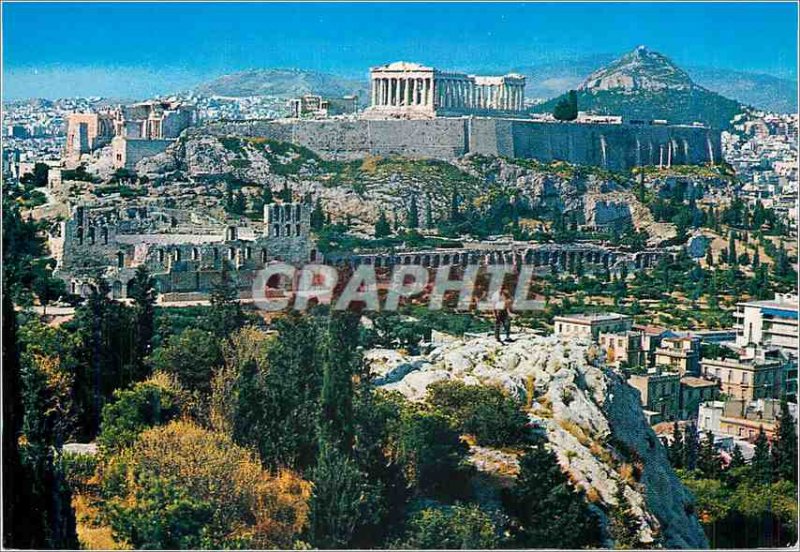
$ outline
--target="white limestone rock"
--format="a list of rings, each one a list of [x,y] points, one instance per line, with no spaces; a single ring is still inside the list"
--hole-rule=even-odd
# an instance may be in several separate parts
[[[381,385],[383,389],[398,391],[411,401],[424,400],[427,386],[442,380],[453,379],[469,384],[499,385],[525,401],[529,385],[535,388],[533,405],[529,413],[532,423],[545,430],[550,444],[563,469],[576,484],[582,486],[601,505],[608,507],[614,504],[617,485],[625,485],[624,492],[641,522],[640,537],[645,544],[660,537],[665,547],[688,548],[707,548],[706,539],[691,507],[692,497],[680,483],[668,463],[664,449],[643,416],[638,393],[603,364],[604,358],[588,341],[520,334],[513,343],[502,345],[489,336],[443,343],[425,356],[407,357],[396,352],[370,351],[366,359],[382,378],[393,373],[392,381]],[[502,455],[493,455],[484,449],[474,451],[474,463],[480,470],[503,463]],[[508,463],[506,472],[514,473],[513,461]]]

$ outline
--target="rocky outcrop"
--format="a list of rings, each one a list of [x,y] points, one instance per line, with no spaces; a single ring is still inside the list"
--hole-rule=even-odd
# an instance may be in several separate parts
[[[428,386],[436,381],[456,379],[469,384],[498,385],[519,397],[529,408],[531,422],[546,431],[549,442],[563,469],[575,483],[586,489],[588,498],[607,508],[615,503],[614,494],[618,485],[623,484],[625,494],[641,521],[642,542],[659,542],[668,548],[705,548],[707,542],[693,511],[692,498],[679,481],[668,463],[664,449],[644,418],[638,392],[624,382],[622,378],[604,365],[603,353],[588,342],[522,334],[512,344],[502,345],[487,336],[443,344],[425,356],[411,357],[376,349],[367,353],[367,360],[384,389],[398,391],[411,400],[422,400]],[[482,450],[475,461],[482,465],[500,462],[502,458]],[[514,473],[513,464],[506,472]]]

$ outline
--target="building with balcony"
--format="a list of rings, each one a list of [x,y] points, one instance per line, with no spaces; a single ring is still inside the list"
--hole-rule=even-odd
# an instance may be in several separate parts
[[[638,368],[646,365],[646,357],[645,352],[642,348],[642,336],[641,332],[631,331],[626,332],[612,333],[600,332],[598,338],[598,343],[605,350],[607,364],[617,367],[625,366],[631,368]]]
[[[681,376],[686,375],[692,375],[696,376],[700,374],[699,366],[700,354],[700,343],[699,339],[692,337],[666,337],[661,340],[660,344],[656,349],[654,353],[654,362],[655,366],[662,370],[678,372]]]
[[[777,428],[777,422],[780,412],[780,401],[775,399],[760,399],[756,401],[733,400],[725,401],[711,401],[701,404],[698,411],[698,428],[702,431],[710,431],[716,435],[730,436],[738,440],[743,440],[751,443],[755,441],[760,429],[763,429],[768,439],[772,440],[775,436]],[[797,405],[790,403],[790,413],[797,421]]]
[[[592,313],[558,316],[554,317],[554,334],[563,337],[580,337],[593,340],[597,340],[601,332],[608,333],[628,332],[632,326],[632,320],[630,316],[614,313]]]
[[[739,303],[735,312],[737,336],[736,344],[743,347],[753,344],[767,349],[772,348],[780,350],[786,358],[785,368],[786,390],[787,399],[797,402],[797,379],[798,341],[800,337],[798,330],[798,295],[788,294],[777,294],[773,300],[745,302]]]
[[[700,364],[702,376],[719,382],[721,391],[730,398],[751,401],[764,398],[781,398],[785,393],[785,361],[778,351],[772,351],[756,350],[751,348],[738,359],[703,359]]]

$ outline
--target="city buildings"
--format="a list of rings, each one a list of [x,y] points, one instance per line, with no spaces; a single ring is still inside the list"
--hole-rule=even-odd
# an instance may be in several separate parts
[[[781,352],[785,359],[786,396],[790,400],[797,401],[798,343],[800,336],[798,329],[798,296],[794,294],[776,294],[773,300],[744,302],[737,304],[737,309],[734,315],[736,319],[736,344],[742,347],[754,345],[768,349],[776,349]]]
[[[611,333],[600,332],[598,336],[598,343],[606,351],[606,359],[609,364],[616,367],[621,367],[636,368],[646,366],[646,356],[645,352],[642,348],[642,333],[634,331],[623,331],[625,332]]]
[[[654,362],[655,366],[662,370],[674,371],[682,375],[699,375],[700,345],[699,339],[692,337],[666,337],[661,340],[660,344],[656,349],[654,353]]]
[[[709,401],[700,405],[698,413],[698,429],[702,431],[710,431],[717,436],[727,436],[752,443],[758,435],[760,429],[763,429],[768,439],[774,439],[777,427],[777,421],[780,411],[780,401],[776,399],[761,399],[754,401],[737,399],[725,401]],[[797,420],[797,405],[790,402],[789,407],[792,416]]]
[[[722,392],[730,398],[750,401],[762,398],[779,398],[783,395],[785,382],[784,362],[780,355],[760,349],[751,349],[739,358],[709,359],[702,359],[701,364],[701,372],[704,377],[719,382]]]
[[[559,336],[566,337],[578,337],[596,340],[601,332],[606,333],[628,332],[632,326],[632,319],[628,316],[615,313],[592,313],[590,314],[577,314],[554,317],[554,333]]]

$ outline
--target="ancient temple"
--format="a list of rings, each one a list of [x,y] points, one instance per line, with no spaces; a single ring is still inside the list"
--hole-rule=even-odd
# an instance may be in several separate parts
[[[437,116],[484,115],[511,115],[522,112],[524,108],[524,98],[525,76],[515,74],[501,76],[477,76],[454,72],[448,72],[410,62],[396,62],[383,66],[371,68],[371,105],[364,115],[371,118],[432,118]]]

